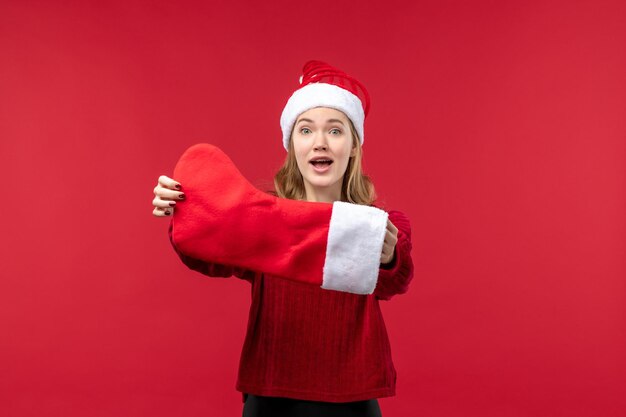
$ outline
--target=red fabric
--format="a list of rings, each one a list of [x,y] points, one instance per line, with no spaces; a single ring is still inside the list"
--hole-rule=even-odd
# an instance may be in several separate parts
[[[178,203],[172,220],[173,226],[172,236],[179,250],[193,258],[220,264],[236,265],[242,268],[265,272],[302,282],[322,284],[329,228],[333,207],[332,203],[309,202],[278,198],[259,190],[249,183],[226,154],[213,144],[201,143],[192,146],[185,151],[177,163],[173,175],[184,187],[186,200]]]
[[[377,285],[373,294],[365,295],[325,290],[318,286],[271,276],[240,268],[201,261],[184,255],[175,245],[171,235],[172,227],[170,223],[170,240],[182,261],[190,268],[206,275],[216,277],[229,277],[233,275],[252,284],[252,297],[247,331],[240,361],[236,390],[257,395],[285,397],[315,401],[344,402],[391,396],[395,395],[396,373],[392,360],[390,345],[378,300],[388,300],[395,295],[405,293],[413,276],[413,265],[411,257],[410,220],[400,211],[389,211],[389,219],[398,229],[398,239],[392,263],[381,267]]]
[[[349,91],[360,99],[364,109],[364,117],[368,116],[371,100],[368,92],[362,83],[353,77],[342,71],[322,61],[314,60],[310,60],[303,66],[303,75],[299,89],[311,83],[319,82],[331,84],[335,85]]]

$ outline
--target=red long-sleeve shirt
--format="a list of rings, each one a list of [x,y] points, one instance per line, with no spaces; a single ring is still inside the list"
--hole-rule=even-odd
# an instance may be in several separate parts
[[[201,261],[182,254],[172,242],[172,223],[169,229],[170,240],[181,260],[191,269],[212,277],[226,277],[235,276],[252,284],[252,298],[246,335],[240,361],[236,389],[242,393],[244,402],[246,393],[267,396],[284,397],[314,401],[339,402],[357,401],[395,395],[396,371],[393,364],[389,341],[378,300],[389,300],[393,295],[405,293],[413,276],[413,265],[411,257],[411,231],[408,217],[400,211],[388,211],[389,219],[398,229],[398,238],[392,263],[381,266],[376,287],[372,294],[364,295],[330,290],[235,267]]]

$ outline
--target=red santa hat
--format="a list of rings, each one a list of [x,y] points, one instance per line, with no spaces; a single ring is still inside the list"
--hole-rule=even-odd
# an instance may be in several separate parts
[[[364,121],[369,111],[370,103],[369,94],[363,85],[353,77],[338,69],[322,61],[311,60],[304,65],[299,88],[292,94],[283,110],[280,120],[283,137],[283,145],[288,151],[291,132],[298,116],[302,113],[314,107],[330,107],[341,111],[352,121],[362,145],[364,140]]]

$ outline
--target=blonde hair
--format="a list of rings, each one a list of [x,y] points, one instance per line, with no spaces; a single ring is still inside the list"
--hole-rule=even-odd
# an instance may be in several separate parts
[[[350,158],[342,182],[341,201],[351,203],[371,206],[377,201],[377,197],[373,183],[368,176],[362,172],[362,147],[357,133],[351,120],[348,118],[352,137],[353,147],[356,146],[356,155]],[[289,140],[289,150],[283,165],[275,175],[274,180],[275,191],[268,191],[268,193],[278,197],[296,200],[306,200],[306,191],[304,186],[303,177],[298,167],[294,151],[293,139]]]

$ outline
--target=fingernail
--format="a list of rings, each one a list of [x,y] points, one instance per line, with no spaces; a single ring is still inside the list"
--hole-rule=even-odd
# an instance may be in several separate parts
[[[176,189],[180,190],[181,188],[180,184],[176,184],[175,187]]]
[[[173,207],[176,205],[176,202],[170,202],[169,205]]]
[[[184,194],[180,194],[179,197],[180,199],[184,199],[185,197],[185,195]]]
[[[170,212],[169,211],[165,211],[165,215],[170,215]]]

